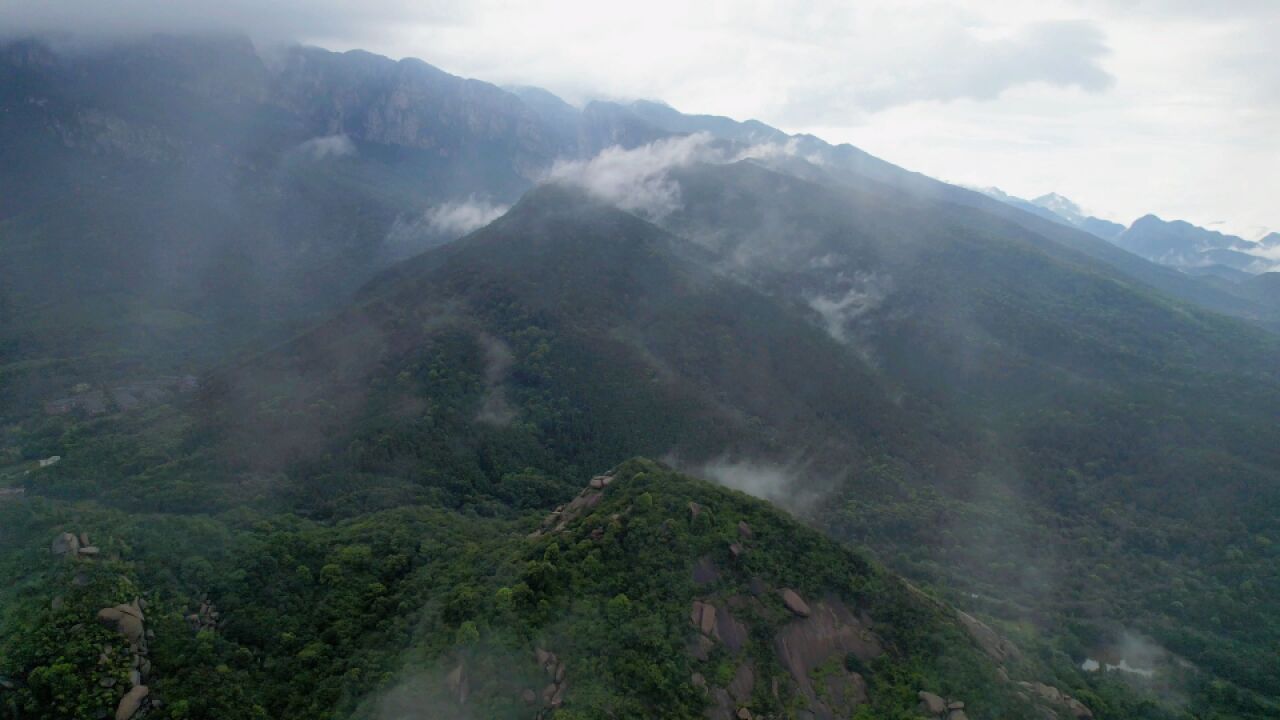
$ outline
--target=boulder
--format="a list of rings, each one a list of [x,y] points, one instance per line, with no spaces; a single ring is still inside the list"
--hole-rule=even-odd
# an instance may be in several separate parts
[[[134,687],[119,701],[115,714],[115,720],[129,720],[134,717],[141,708],[143,703],[149,694],[149,688],[144,685],[139,685]]]
[[[51,545],[51,552],[56,555],[75,555],[80,548],[79,538],[75,535],[68,532],[64,532],[57,536],[53,541]]]
[[[1010,659],[1017,659],[1021,657],[1020,651],[1013,643],[997,634],[994,630],[972,616],[962,611],[957,611],[957,616],[966,630],[983,651],[996,662],[1001,664]]]
[[[755,676],[752,664],[748,661],[739,665],[732,680],[726,688],[736,703],[745,704],[749,702],[755,685]]]
[[[714,636],[716,629],[716,608],[712,605],[695,600],[693,603],[691,611],[691,620],[693,625],[703,634],[709,636]]]
[[[78,555],[83,556],[95,556],[100,553],[100,549],[95,546],[84,546],[79,548]]]
[[[125,614],[113,607],[111,608],[104,608],[100,610],[97,616],[99,622],[110,627],[114,627],[119,620]]]
[[[828,673],[825,677],[825,695],[821,695],[825,703],[833,712],[836,717],[845,718],[852,716],[856,711],[858,707],[868,702],[867,686],[864,678],[859,673],[840,671]]]
[[[947,709],[952,710],[957,710],[965,708],[965,703],[957,700],[952,700],[947,705]]]
[[[740,521],[737,526],[739,534],[743,539],[751,539],[753,534],[752,530],[748,524],[744,521]]]
[[[549,703],[551,708],[560,708],[563,704],[563,699],[567,689],[567,685],[561,682],[557,687]]]
[[[714,637],[721,642],[731,651],[735,653],[740,651],[745,645],[748,639],[749,632],[746,626],[735,618],[727,608],[716,612],[716,617]]]
[[[968,720],[966,714],[963,709],[956,709],[949,712],[947,716],[947,720]]]
[[[696,659],[702,661],[706,661],[716,646],[714,641],[710,638],[699,633],[689,648],[690,655]]]
[[[1081,702],[1075,698],[1070,696],[1065,696],[1065,702],[1069,710],[1077,720],[1089,720],[1094,717],[1090,709]]]
[[[695,520],[699,517],[703,510],[703,507],[698,503],[691,500],[688,504],[691,516],[691,520]]]
[[[527,704],[533,704],[537,699],[537,694],[531,689],[525,689],[521,694],[521,699]]]
[[[793,590],[789,588],[785,588],[780,591],[783,602],[788,610],[801,617],[809,617],[811,612],[810,608],[806,602]]]
[[[695,563],[692,572],[692,577],[695,584],[700,585],[706,585],[715,582],[719,577],[719,570],[712,558],[708,555],[701,558]]]
[[[779,662],[790,674],[801,692],[807,696],[816,696],[809,673],[834,658],[842,660],[850,653],[862,661],[868,661],[883,654],[883,648],[875,635],[865,628],[848,608],[838,601],[831,600],[816,603],[809,618],[795,618],[782,628],[774,638],[774,649]]]
[[[459,704],[466,704],[469,694],[469,684],[464,664],[460,662],[446,677],[446,683],[450,692]]]
[[[921,691],[917,693],[920,701],[920,710],[925,714],[931,716],[941,716],[947,709],[947,704],[943,698],[933,693],[925,691]]]
[[[1043,698],[1053,703],[1063,703],[1064,699],[1061,691],[1054,687],[1040,682],[1036,682],[1032,684],[1032,689]]]

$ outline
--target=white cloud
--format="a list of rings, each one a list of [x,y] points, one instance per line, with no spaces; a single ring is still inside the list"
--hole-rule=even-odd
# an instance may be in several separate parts
[[[342,157],[355,155],[358,149],[346,134],[336,134],[309,139],[298,146],[299,151],[317,160],[335,157]]]
[[[675,2],[601,3],[596,0],[440,2],[304,0],[189,2],[123,0],[119,2],[11,0],[0,5],[0,26],[14,32],[38,29],[153,32],[157,30],[242,29],[268,37],[290,37],[336,49],[362,48],[398,57],[418,56],[451,72],[495,82],[544,86],[572,100],[598,96],[659,98],[684,111],[757,118],[793,132],[810,132],[835,142],[848,142],[917,171],[974,185],[996,185],[1023,197],[1058,191],[1124,224],[1147,212],[1202,223],[1225,217],[1234,233],[1280,225],[1274,200],[1280,180],[1280,65],[1275,61],[1274,30],[1280,23],[1280,1],[1254,0],[1213,3],[1186,0],[861,0]]]
[[[424,220],[428,229],[435,234],[456,238],[489,224],[505,213],[510,207],[506,205],[495,204],[488,200],[472,196],[464,200],[448,202],[429,209],[424,215]]]
[[[680,208],[680,188],[669,176],[670,170],[698,163],[730,163],[748,159],[766,160],[794,153],[795,143],[766,143],[743,148],[716,141],[705,132],[659,140],[633,149],[613,146],[586,160],[559,160],[541,180],[583,188],[595,196],[620,208],[653,219],[660,219]]]

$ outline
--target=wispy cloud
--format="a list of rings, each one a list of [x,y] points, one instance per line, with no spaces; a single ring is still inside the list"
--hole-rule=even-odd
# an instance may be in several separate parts
[[[344,134],[336,134],[327,136],[316,137],[301,143],[298,147],[298,151],[315,159],[319,160],[329,158],[352,156],[357,154],[357,148],[350,138]]]
[[[699,163],[725,164],[747,159],[768,159],[795,153],[795,143],[772,143],[743,147],[715,140],[705,132],[669,138],[631,149],[616,146],[607,148],[588,160],[562,160],[555,163],[541,180],[580,187],[597,197],[625,210],[653,219],[661,219],[680,208],[680,187],[669,175],[671,170]]]

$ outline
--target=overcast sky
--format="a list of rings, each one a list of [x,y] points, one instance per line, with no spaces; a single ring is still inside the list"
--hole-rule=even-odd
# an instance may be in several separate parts
[[[803,2],[563,0],[559,2],[376,0],[193,0],[4,0],[0,5],[0,28],[89,32],[244,30],[262,39],[293,39],[334,49],[362,48],[396,57],[415,56],[457,74],[493,81],[544,86],[574,102],[593,97],[661,99],[684,111],[757,118],[791,132],[810,132],[833,142],[849,142],[896,163],[951,182],[994,186],[1027,197],[1057,190],[1096,215],[1126,223],[1148,211],[1255,238],[1266,228],[1280,229],[1280,0],[807,0]]]

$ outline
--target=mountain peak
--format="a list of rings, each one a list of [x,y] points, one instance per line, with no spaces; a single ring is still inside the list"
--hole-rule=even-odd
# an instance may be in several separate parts
[[[1073,224],[1077,224],[1085,218],[1084,212],[1075,202],[1057,193],[1049,193],[1035,198],[1031,202],[1036,205],[1049,210],[1065,218]]]

